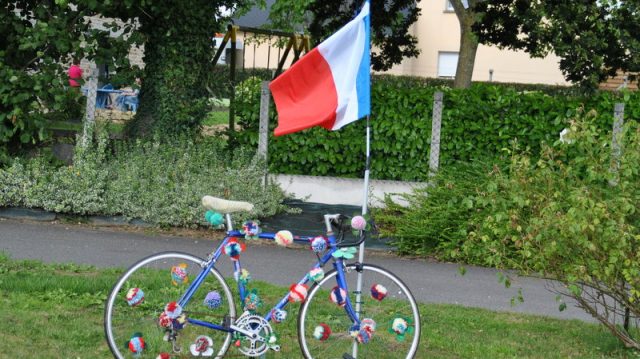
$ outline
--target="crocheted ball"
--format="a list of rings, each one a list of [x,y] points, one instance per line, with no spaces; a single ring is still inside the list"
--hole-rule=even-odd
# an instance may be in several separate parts
[[[372,333],[367,330],[363,328],[362,329],[361,328],[356,336],[356,339],[359,343],[364,344],[368,343],[370,341],[372,334]]]
[[[360,327],[370,332],[370,333],[374,333],[376,329],[377,324],[376,323],[373,319],[369,318],[363,318],[361,322]]]
[[[167,352],[163,352],[159,354],[156,358],[157,359],[170,359],[170,354],[166,353]]]
[[[343,307],[346,303],[347,294],[346,291],[338,286],[335,286],[332,290],[330,296],[331,301],[337,305],[341,307]]]
[[[219,292],[217,291],[210,291],[206,296],[204,300],[204,305],[205,305],[210,309],[216,309],[220,307],[222,305],[223,301],[221,296]]]
[[[131,352],[135,354],[141,354],[143,351],[145,347],[145,343],[141,333],[135,333],[132,337],[128,343],[128,347]]]
[[[255,291],[253,291],[246,296],[244,302],[244,310],[252,312],[255,312],[261,305],[262,307],[262,301],[261,299]]]
[[[320,236],[319,236],[312,238],[311,244],[311,248],[313,252],[318,253],[325,251],[327,247],[327,241],[324,237]]]
[[[126,299],[129,305],[132,306],[136,306],[144,301],[144,293],[141,289],[137,288],[132,288],[127,292],[126,297]]]
[[[356,216],[352,218],[351,223],[352,228],[356,230],[364,230],[366,227],[367,223],[364,217],[360,216]]]
[[[241,283],[245,286],[247,286],[247,285],[251,279],[251,276],[249,271],[243,268],[240,272],[236,272],[235,271],[234,276],[236,280],[237,281]]]
[[[175,319],[182,314],[182,310],[181,306],[176,303],[178,302],[169,302],[165,307],[164,312],[169,319]]]
[[[164,312],[160,314],[158,321],[158,325],[163,328],[170,328],[172,323],[172,319],[168,317],[166,313]]]
[[[276,233],[274,238],[276,243],[281,246],[287,246],[293,243],[293,236],[291,232],[286,230],[281,230]]]
[[[290,287],[289,300],[289,302],[301,302],[305,300],[307,295],[307,286],[305,285],[299,284],[295,284]]]
[[[255,221],[247,221],[243,223],[243,230],[242,230],[245,235],[245,238],[250,239],[257,239],[259,235],[261,232],[261,230],[259,226],[259,222]]]
[[[240,253],[241,253],[245,250],[245,246],[243,243],[239,243],[235,238],[233,238],[224,246],[223,250],[225,254],[229,256],[232,260],[237,261],[240,257]]]
[[[331,334],[331,332],[330,328],[327,324],[323,323],[320,323],[314,330],[313,335],[317,340],[324,341],[328,339]]]
[[[379,301],[381,301],[386,297],[388,293],[387,289],[383,286],[379,284],[373,284],[371,288],[371,296],[375,299]]]
[[[183,313],[176,318],[172,320],[172,325],[173,329],[180,330],[184,328],[187,324],[187,318],[185,314]]]
[[[204,335],[200,335],[195,339],[194,343],[190,347],[190,351],[193,356],[212,356],[214,351],[213,348],[213,340],[209,337]]]
[[[214,226],[221,226],[224,222],[224,218],[222,214],[212,211],[208,210],[205,214],[205,220]]]
[[[283,322],[286,318],[287,317],[287,313],[285,310],[279,309],[275,309],[271,311],[271,317],[275,323],[279,323]]]
[[[404,335],[408,328],[408,324],[406,320],[402,318],[395,318],[392,323],[392,328],[391,326],[392,331],[399,335]]]
[[[323,269],[319,267],[317,267],[312,269],[311,269],[308,274],[308,278],[313,281],[315,282],[319,282],[324,278],[325,274]]]
[[[187,264],[183,263],[180,264],[172,267],[171,272],[172,284],[175,285],[179,285],[188,283],[188,277]]]

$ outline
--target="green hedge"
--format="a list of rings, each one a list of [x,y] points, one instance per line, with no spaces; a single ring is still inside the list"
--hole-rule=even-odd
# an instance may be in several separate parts
[[[530,148],[533,153],[538,153],[541,141],[554,142],[579,108],[600,112],[598,125],[608,129],[612,126],[614,102],[626,102],[625,118],[640,120],[640,92],[620,94],[608,92],[581,94],[573,88],[532,85],[518,85],[487,83],[476,83],[468,90],[451,89],[446,81],[406,77],[374,76],[372,84],[372,177],[379,179],[404,180],[425,180],[427,176],[431,135],[431,124],[433,97],[436,91],[444,91],[444,107],[442,120],[440,164],[446,166],[462,161],[478,160],[501,161],[504,148],[509,148],[516,139],[521,148]],[[318,127],[291,135],[269,138],[269,168],[276,173],[362,177],[365,147],[365,121],[359,121],[338,131],[330,132]],[[247,131],[237,136],[240,142],[252,145],[257,144],[260,81],[252,79],[238,86],[236,109],[238,121]],[[272,105],[271,128],[275,128],[277,119]]]

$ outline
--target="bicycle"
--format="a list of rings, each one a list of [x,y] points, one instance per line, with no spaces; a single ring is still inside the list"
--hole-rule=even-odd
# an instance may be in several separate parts
[[[325,214],[326,236],[294,236],[289,232],[261,233],[254,221],[245,222],[242,230],[234,230],[231,214],[240,211],[252,211],[253,205],[247,202],[231,201],[205,196],[203,200],[209,221],[219,224],[226,222],[226,236],[219,246],[204,259],[182,252],[162,252],[145,258],[132,265],[118,280],[107,298],[104,321],[107,343],[116,358],[132,357],[171,358],[199,356],[223,357],[233,345],[238,352],[227,356],[258,357],[281,349],[274,328],[287,319],[286,305],[301,302],[298,314],[297,334],[302,356],[306,358],[364,358],[371,357],[414,358],[420,339],[420,317],[416,301],[407,286],[393,274],[378,266],[362,263],[363,253],[354,263],[355,248],[365,241],[366,233],[360,221],[359,239],[354,243],[343,242],[344,228],[341,224],[346,217],[339,214]],[[249,290],[250,273],[240,265],[240,255],[246,248],[244,242],[252,239],[264,239],[287,245],[293,242],[308,245],[313,249],[317,260],[308,272],[264,315],[259,315],[262,303],[257,292]],[[224,253],[233,261],[234,280],[242,309],[238,317],[235,299],[230,287],[215,265]],[[190,266],[200,269],[191,282],[189,275]],[[323,267],[331,261],[333,269],[325,273]]]

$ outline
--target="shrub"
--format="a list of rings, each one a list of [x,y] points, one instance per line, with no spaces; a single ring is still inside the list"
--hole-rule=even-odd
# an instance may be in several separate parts
[[[640,134],[640,126],[635,122],[627,123],[619,139],[623,149],[618,158],[612,154],[611,132],[602,130],[598,124],[601,120],[595,111],[576,117],[571,124],[570,143],[556,142],[552,145],[543,145],[536,157],[521,151],[514,151],[507,171],[494,170],[481,177],[473,185],[458,179],[465,191],[448,191],[451,204],[460,208],[446,207],[447,182],[438,181],[438,187],[427,192],[429,196],[419,192],[409,197],[415,207],[404,210],[411,220],[393,219],[391,231],[402,234],[417,223],[423,228],[435,227],[445,233],[441,238],[435,230],[424,230],[430,237],[422,237],[423,242],[435,243],[437,252],[445,258],[467,261],[503,268],[511,268],[557,280],[554,290],[575,300],[577,305],[602,323],[628,347],[640,348],[640,344],[625,317],[637,318],[640,314],[640,226]],[[399,245],[405,248],[412,248],[401,239]],[[448,235],[447,228],[451,228],[456,235]]]
[[[0,206],[22,206],[42,208],[60,213],[120,215],[130,218],[139,218],[151,223],[166,226],[193,226],[204,224],[203,213],[200,200],[203,195],[213,195],[232,199],[249,201],[255,204],[254,216],[269,216],[285,209],[281,202],[285,194],[274,184],[263,185],[264,164],[254,160],[249,152],[240,149],[232,154],[227,152],[222,141],[214,138],[198,139],[175,138],[166,142],[155,140],[144,140],[116,145],[112,152],[105,137],[100,135],[97,145],[86,150],[77,146],[74,166],[55,167],[40,158],[14,161],[12,165],[0,171]]]

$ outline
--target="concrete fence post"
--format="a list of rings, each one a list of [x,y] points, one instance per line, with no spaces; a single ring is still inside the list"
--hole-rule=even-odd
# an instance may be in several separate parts
[[[614,178],[609,181],[609,185],[613,186],[617,185],[618,181],[617,176],[619,170],[620,162],[620,157],[622,154],[621,139],[620,139],[624,122],[624,103],[616,103],[614,109],[614,119],[612,135],[612,143],[611,147],[612,151],[612,158],[610,171],[614,174]]]
[[[441,125],[443,105],[443,93],[438,91],[434,94],[434,98],[432,118],[432,129],[430,149],[429,170],[429,175],[432,176],[437,173],[439,166],[440,144]]]
[[[95,121],[96,103],[97,97],[98,77],[99,73],[96,66],[93,62],[90,66],[88,78],[86,82],[87,96],[85,116],[83,127],[83,131],[81,140],[81,144],[83,147],[87,147],[91,140]]]
[[[263,81],[261,87],[261,95],[259,125],[259,137],[257,154],[259,158],[267,162],[268,158],[268,148],[269,126],[269,114],[270,98],[269,81]],[[264,176],[264,185],[266,186],[268,178],[268,170],[266,170]]]

